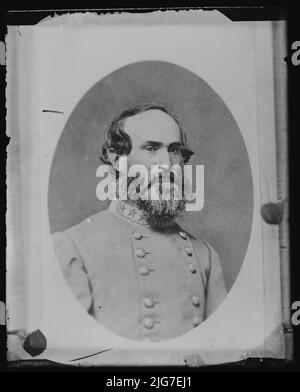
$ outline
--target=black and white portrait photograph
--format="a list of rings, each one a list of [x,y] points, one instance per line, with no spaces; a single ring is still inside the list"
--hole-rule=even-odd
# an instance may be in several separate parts
[[[89,314],[109,329],[125,337],[138,340],[161,340],[173,338],[195,328],[210,315],[224,299],[238,272],[248,244],[252,220],[252,204],[253,194],[251,172],[246,149],[240,133],[231,114],[219,97],[201,79],[176,65],[155,61],[146,61],[133,64],[114,72],[90,90],[72,114],[56,150],[49,185],[49,211],[55,249],[66,279],[77,298]],[[103,162],[117,168],[119,157],[128,156],[128,164],[140,163],[150,169],[152,165],[162,165],[168,170],[176,163],[183,165],[195,156],[204,167],[205,175],[210,180],[204,190],[204,208],[198,212],[186,212],[186,215],[195,215],[192,220],[187,217],[182,226],[175,221],[177,217],[185,218],[183,200],[113,200],[108,206],[97,199],[95,190],[100,179],[95,176],[97,166]],[[202,237],[206,234],[223,256],[223,264],[214,247]],[[232,223],[224,232],[225,221]],[[230,199],[230,208],[224,208]],[[226,273],[226,282],[222,263]]]
[[[96,15],[92,12],[63,14],[47,18],[32,26],[8,26],[7,45],[8,114],[7,119],[12,141],[9,152],[8,179],[8,203],[7,294],[9,323],[8,360],[37,358],[77,366],[148,366],[201,366],[231,363],[254,357],[285,359],[289,356],[290,344],[285,335],[289,314],[284,302],[288,295],[288,258],[281,250],[288,247],[286,217],[275,222],[274,210],[285,205],[287,195],[286,178],[285,92],[286,72],[274,53],[284,53],[285,21],[253,21],[233,22],[218,10],[164,11]]]

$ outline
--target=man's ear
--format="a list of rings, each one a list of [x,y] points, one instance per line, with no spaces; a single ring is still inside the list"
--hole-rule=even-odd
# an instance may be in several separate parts
[[[112,166],[113,166],[115,170],[119,171],[119,155],[112,149],[111,149],[107,151],[107,155],[110,161]]]

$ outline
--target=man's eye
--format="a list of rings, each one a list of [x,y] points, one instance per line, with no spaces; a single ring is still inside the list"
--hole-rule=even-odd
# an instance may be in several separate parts
[[[179,153],[181,152],[181,147],[179,146],[173,146],[169,148],[169,152],[178,154]]]
[[[145,147],[146,150],[150,152],[156,151],[157,148],[153,146],[149,145]]]

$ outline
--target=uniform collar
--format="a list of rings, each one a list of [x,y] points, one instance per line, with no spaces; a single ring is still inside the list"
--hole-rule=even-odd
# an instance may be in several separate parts
[[[150,226],[147,222],[143,211],[136,206],[131,203],[127,201],[121,200],[113,200],[110,205],[109,208],[110,211],[121,218],[136,224],[144,225],[145,226]]]

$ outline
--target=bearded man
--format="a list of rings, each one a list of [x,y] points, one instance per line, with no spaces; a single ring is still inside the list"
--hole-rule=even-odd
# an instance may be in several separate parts
[[[143,190],[153,188],[155,194],[163,194],[167,188],[171,197],[148,198],[132,197],[129,190],[127,200],[113,200],[108,209],[88,218],[83,222],[60,233],[53,234],[54,247],[61,263],[64,275],[71,289],[86,311],[110,331],[130,339],[139,340],[158,341],[177,337],[200,325],[218,306],[226,295],[226,288],[220,262],[217,253],[208,243],[183,230],[175,220],[184,213],[186,201],[182,192],[183,197],[176,197],[182,190],[177,182],[175,173],[171,179],[171,184],[161,181],[161,176],[154,178],[150,174]],[[127,157],[128,166],[144,165],[149,172],[154,165],[168,172],[174,167],[183,167],[193,153],[187,144],[186,136],[177,118],[163,107],[159,105],[146,104],[138,106],[125,111],[113,121],[107,133],[105,142],[102,148],[102,161],[114,169],[118,178],[120,157]],[[134,179],[128,178],[128,190]]]

